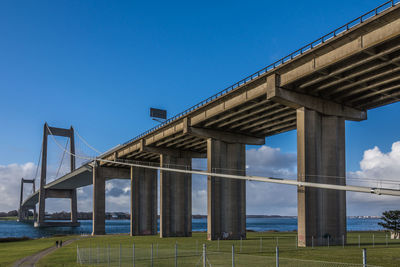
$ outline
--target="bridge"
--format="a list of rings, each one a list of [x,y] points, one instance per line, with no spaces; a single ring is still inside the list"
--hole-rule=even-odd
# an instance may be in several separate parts
[[[76,225],[76,188],[93,184],[93,235],[105,234],[105,183],[107,179],[131,179],[131,235],[157,234],[157,179],[159,171],[160,183],[160,237],[191,236],[192,232],[191,218],[192,214],[191,175],[196,173],[207,175],[207,235],[209,240],[224,239],[238,239],[246,237],[246,180],[254,180],[292,184],[298,187],[298,246],[311,246],[312,238],[315,245],[324,245],[328,236],[331,244],[341,244],[342,236],[346,237],[346,190],[381,194],[400,195],[399,191],[388,188],[368,188],[347,186],[345,160],[345,120],[360,121],[368,119],[366,111],[400,101],[400,6],[397,1],[390,1],[384,4],[251,75],[138,136],[92,159],[78,169],[72,164],[70,173],[48,184],[45,180],[46,158],[42,156],[42,172],[40,189],[21,203],[21,214],[39,204],[39,213],[36,219],[36,226],[51,226],[50,222],[45,222],[45,198],[62,197],[71,199],[71,225]],[[297,129],[297,146],[298,176],[297,181],[245,176],[245,145],[263,145],[266,137]],[[43,152],[47,143],[47,135],[61,135],[73,138],[73,130],[55,128],[44,125]],[[207,158],[207,172],[194,171],[191,167],[192,158]],[[73,163],[76,155],[71,144],[70,154]]]

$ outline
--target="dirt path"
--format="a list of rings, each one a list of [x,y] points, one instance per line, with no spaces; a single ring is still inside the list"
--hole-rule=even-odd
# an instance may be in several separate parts
[[[14,263],[13,267],[17,267],[21,266],[28,267],[34,267],[37,262],[43,257],[53,252],[58,249],[54,246],[53,246],[35,254],[21,259]],[[72,239],[64,242],[63,241],[63,246],[64,246],[68,245],[77,240],[78,239]]]

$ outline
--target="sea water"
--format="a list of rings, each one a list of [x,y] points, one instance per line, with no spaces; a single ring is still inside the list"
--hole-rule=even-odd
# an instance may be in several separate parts
[[[92,220],[80,220],[80,227],[59,227],[35,228],[32,223],[25,223],[13,221],[0,221],[0,238],[9,237],[25,237],[36,238],[52,236],[58,234],[90,234],[92,231]],[[246,229],[253,231],[292,231],[297,230],[297,218],[247,218],[246,223]],[[377,224],[381,219],[366,218],[368,219],[352,218],[347,218],[347,227],[348,231],[357,231],[384,230]],[[129,233],[130,229],[130,220],[106,220],[106,234]],[[192,226],[193,232],[207,230],[207,218],[192,219]]]

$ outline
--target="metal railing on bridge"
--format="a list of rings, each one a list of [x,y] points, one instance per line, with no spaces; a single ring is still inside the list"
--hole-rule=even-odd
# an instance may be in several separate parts
[[[376,16],[380,15],[381,13],[394,7],[400,3],[400,0],[392,0],[382,4],[357,18],[336,29],[293,52],[256,72],[244,78],[219,92],[181,112],[152,128],[140,134],[124,143],[122,144],[124,145],[136,140],[166,125],[201,107],[208,103],[243,85],[266,73],[267,73],[288,62],[308,51],[313,49],[323,44],[327,41],[338,36],[339,35],[346,32]]]

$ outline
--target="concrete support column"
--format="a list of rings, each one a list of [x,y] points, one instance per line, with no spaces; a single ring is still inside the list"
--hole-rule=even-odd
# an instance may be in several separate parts
[[[77,220],[78,215],[77,208],[77,194],[76,189],[72,189],[71,196],[71,221],[72,223],[76,223],[78,219]]]
[[[18,220],[21,221],[23,220],[23,212],[22,208],[23,196],[23,187],[24,183],[23,182],[23,177],[21,180],[20,195],[19,211],[18,212]]]
[[[191,174],[162,171],[160,173],[160,237],[185,237],[192,236],[192,182]],[[191,167],[191,157],[176,157],[176,156],[161,154],[161,166],[182,169],[186,169],[186,167]]]
[[[102,173],[101,168],[96,163],[93,169],[93,226],[93,230],[92,235],[105,235],[105,181],[105,177]]]
[[[47,141],[48,135],[47,128],[47,124],[46,122],[44,126],[43,141],[42,146],[41,171],[40,182],[39,195],[38,208],[38,212],[37,221],[35,222],[35,226],[39,226],[45,223],[45,209],[46,191],[44,187],[46,185],[47,165]]]
[[[340,117],[323,115],[315,111],[305,108],[299,108],[297,111],[298,180],[301,181],[345,185],[345,179],[340,177],[345,177],[345,120]],[[346,191],[298,187],[298,246],[311,246],[313,241],[315,246],[328,244],[328,237],[330,245],[336,245],[341,244],[343,235],[346,239]]]
[[[208,191],[208,201],[207,205],[208,213],[208,223],[207,234],[208,240],[225,239],[238,239],[246,237],[246,182],[242,180],[229,179],[216,177],[208,177],[207,189]],[[231,174],[245,175],[245,145],[236,143],[227,143],[216,139],[208,138],[207,144],[208,172]]]
[[[157,170],[135,167],[131,167],[131,230],[130,232],[131,236],[138,235],[155,235],[157,232]]]

